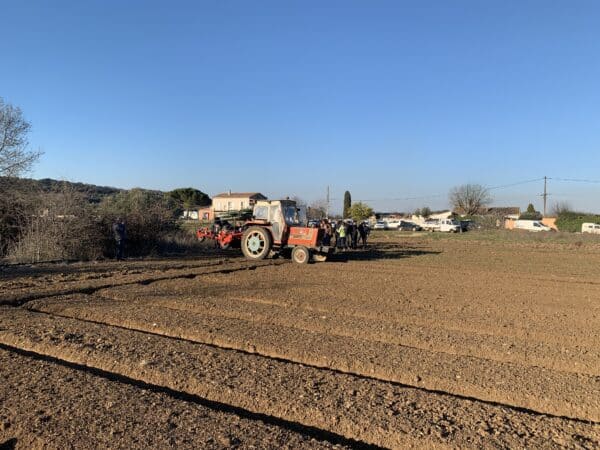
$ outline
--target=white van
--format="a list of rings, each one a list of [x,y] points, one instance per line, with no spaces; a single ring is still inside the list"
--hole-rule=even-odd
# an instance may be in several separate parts
[[[514,227],[516,229],[520,229],[534,232],[547,231],[553,230],[549,227],[536,220],[516,220]]]
[[[386,224],[386,229],[393,230],[391,229],[397,230],[400,226],[401,222],[398,220],[390,220],[385,222]]]
[[[600,234],[600,224],[594,223],[583,223],[581,232],[584,233]]]
[[[426,220],[422,226],[423,229],[432,232],[436,231],[445,232],[459,232],[461,227],[459,222],[453,219],[430,219]]]

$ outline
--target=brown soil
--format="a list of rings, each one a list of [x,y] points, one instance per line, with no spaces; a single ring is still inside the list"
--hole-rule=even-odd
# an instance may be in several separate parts
[[[235,252],[214,258],[22,267],[6,269],[0,277],[0,332],[1,358],[46,374],[43,378],[25,376],[10,363],[0,365],[0,375],[37,393],[58,408],[53,428],[43,433],[31,425],[0,427],[0,443],[13,437],[26,448],[36,442],[57,447],[73,440],[71,432],[87,422],[115,421],[113,428],[127,430],[115,437],[99,434],[100,426],[86,432],[87,444],[75,447],[194,447],[278,447],[284,440],[291,447],[326,445],[436,448],[597,448],[600,444],[600,292],[600,254],[594,246],[536,242],[498,242],[457,237],[452,239],[402,238],[392,233],[381,234],[369,250],[336,255],[331,262],[299,266],[280,259],[253,263],[239,258]],[[172,409],[202,411],[209,424],[201,429],[182,425],[170,430],[151,421],[132,421],[151,402],[141,392],[160,397],[161,418]],[[35,404],[27,401],[3,414],[8,423],[30,424]],[[132,391],[119,410],[106,412],[97,408],[112,393],[126,388]],[[63,377],[87,377],[87,389],[57,391]],[[24,390],[4,390],[0,399],[5,404],[19,404]],[[72,424],[66,420],[75,404],[80,412]]]
[[[228,447],[247,448],[333,448],[331,444],[313,439],[282,427],[244,418],[234,413],[220,411],[192,401],[179,399],[165,393],[119,381],[22,354],[0,348],[0,366],[2,370],[2,382],[0,386],[0,446],[29,449],[71,449],[114,448],[131,449],[166,448],[211,449]]]

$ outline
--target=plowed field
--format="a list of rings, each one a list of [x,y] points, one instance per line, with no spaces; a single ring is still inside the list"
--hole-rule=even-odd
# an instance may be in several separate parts
[[[367,249],[339,254],[327,262],[300,266],[283,259],[246,262],[235,251],[200,258],[9,267],[0,272],[0,448],[600,448],[600,242],[497,241],[459,236],[450,238],[403,237],[396,233],[381,233]]]

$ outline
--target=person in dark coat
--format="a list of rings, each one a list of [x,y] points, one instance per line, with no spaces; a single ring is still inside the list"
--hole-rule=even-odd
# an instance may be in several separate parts
[[[357,224],[353,222],[351,225],[351,241],[352,249],[357,249],[358,239],[359,234]]]
[[[366,224],[362,221],[358,226],[358,231],[360,239],[362,242],[362,247],[364,248],[366,247],[367,235]]]
[[[219,240],[216,238],[218,237],[220,232],[224,229],[224,225],[223,221],[219,218],[215,218],[212,229],[213,233],[215,237],[215,246],[216,248],[220,248]]]
[[[125,221],[121,218],[117,218],[112,227],[113,234],[115,242],[116,258],[118,260],[124,259],[124,254],[125,244],[127,239],[127,235]]]
[[[325,246],[330,246],[331,244],[331,228],[328,222],[324,219],[322,219],[319,224],[319,228],[323,230],[322,245]]]

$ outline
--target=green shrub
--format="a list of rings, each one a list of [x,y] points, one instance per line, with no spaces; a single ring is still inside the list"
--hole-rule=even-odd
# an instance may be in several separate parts
[[[572,212],[563,212],[557,217],[556,225],[560,231],[576,232],[580,232],[583,223],[589,222],[596,223],[600,223],[600,215],[596,215],[587,213],[577,212]]]

